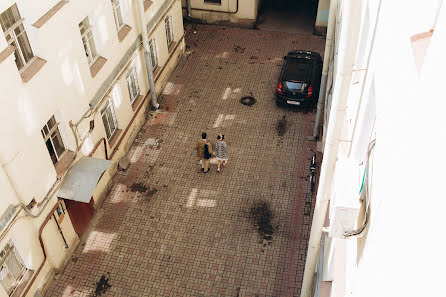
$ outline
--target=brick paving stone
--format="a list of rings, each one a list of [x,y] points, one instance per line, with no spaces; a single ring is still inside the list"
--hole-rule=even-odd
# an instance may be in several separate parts
[[[201,25],[187,25],[186,52],[173,73],[160,99],[162,111],[143,126],[129,152],[130,164],[128,169],[115,175],[112,188],[102,206],[102,215],[92,230],[85,244],[78,247],[61,277],[53,282],[46,296],[93,296],[96,285],[102,275],[109,273],[111,287],[103,296],[299,296],[309,235],[314,198],[309,192],[309,185],[306,177],[309,172],[310,148],[315,149],[315,143],[304,140],[312,131],[315,113],[276,107],[273,96],[283,57],[290,49],[304,49],[318,51],[323,57],[324,38],[314,36]],[[215,142],[217,133],[224,133],[229,147],[230,160],[220,173],[216,173],[216,165],[212,163],[210,173],[202,174],[192,147],[203,131],[207,132],[211,141]],[[271,212],[272,237],[268,239],[261,235],[250,210],[263,202]],[[254,96],[257,101],[251,108],[240,104],[239,99],[243,96]],[[131,186],[140,182],[148,189],[144,192],[131,192]],[[283,132],[276,127],[281,120],[286,123]]]

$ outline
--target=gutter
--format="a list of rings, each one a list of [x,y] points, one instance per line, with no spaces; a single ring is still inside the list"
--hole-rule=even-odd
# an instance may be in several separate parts
[[[44,258],[41,264],[36,272],[28,284],[25,290],[22,294],[21,296],[26,296],[37,277],[38,276],[46,261],[47,255],[46,256],[45,246],[42,237],[43,230],[47,223],[48,223],[54,212],[60,204],[62,200],[59,200],[47,216],[39,229],[39,240],[42,250]],[[66,244],[65,238],[63,238],[65,243]]]
[[[309,140],[316,140],[319,135],[319,128],[321,120],[321,116],[324,105],[326,94],[326,90],[330,60],[331,49],[333,44],[334,35],[336,18],[336,13],[338,5],[338,0],[331,0],[330,3],[328,25],[327,30],[325,47],[324,52],[323,67],[318,101],[314,127],[312,136],[308,137]]]

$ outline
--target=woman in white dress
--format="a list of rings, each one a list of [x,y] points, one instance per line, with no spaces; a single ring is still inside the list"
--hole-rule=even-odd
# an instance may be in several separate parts
[[[217,137],[217,141],[215,147],[215,153],[217,160],[217,172],[221,172],[221,164],[226,165],[227,162],[229,158],[227,149],[227,145],[225,141],[224,140],[224,135],[220,134]]]

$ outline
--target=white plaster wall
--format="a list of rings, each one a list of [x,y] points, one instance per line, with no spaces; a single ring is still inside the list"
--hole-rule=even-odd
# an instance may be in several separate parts
[[[354,134],[352,127],[344,127],[351,132],[349,137],[352,141],[351,157],[365,161],[365,154],[371,131],[375,130],[377,142],[373,154],[373,168],[369,224],[362,238],[346,240],[336,245],[337,255],[343,254],[347,257],[342,261],[336,260],[332,291],[332,297],[348,296],[369,297],[376,296],[434,296],[442,292],[443,267],[446,263],[443,248],[443,218],[446,205],[442,188],[446,158],[443,153],[446,143],[443,138],[444,116],[443,70],[446,65],[446,8],[439,9],[439,1],[431,1],[421,8],[416,2],[405,3],[404,12],[395,22],[395,13],[401,10],[399,3],[382,1],[375,42],[368,70],[367,80],[358,84],[364,87],[364,96],[359,105],[359,91],[351,88],[349,102],[358,112],[357,126]],[[411,38],[414,34],[429,31],[437,19],[436,25],[420,72],[416,69]],[[376,2],[368,1],[372,31],[377,9]],[[367,46],[357,54],[366,56],[356,60],[363,66],[371,47]],[[346,126],[355,125],[354,111],[349,110]],[[364,73],[356,77],[359,81],[365,77]],[[344,149],[338,154],[349,154]]]
[[[2,92],[0,98],[2,106],[0,110],[0,135],[2,142],[0,149],[0,190],[2,194],[0,209],[2,213],[10,204],[29,203],[33,198],[40,202],[56,180],[56,173],[47,150],[40,131],[52,115],[56,116],[65,146],[72,150],[76,149],[74,137],[69,125],[70,120],[75,124],[88,109],[88,104],[140,33],[136,10],[135,1],[121,0],[125,23],[132,28],[123,41],[119,42],[113,18],[110,0],[92,0],[70,1],[39,29],[28,27],[50,9],[57,1],[52,0],[45,3],[21,0],[19,4],[20,14],[24,17],[33,50],[39,57],[48,61],[41,70],[27,83],[23,83],[12,54],[0,64],[0,88]],[[54,268],[59,268],[78,242],[78,238],[72,226],[67,212],[61,226],[70,249],[66,250],[54,219],[50,219],[42,233],[48,259],[28,294],[30,296],[50,278]],[[44,257],[38,239],[38,231],[57,199],[57,192],[38,219],[21,218],[14,222],[10,232],[2,234],[0,247],[12,237],[28,267],[37,270]],[[83,47],[78,24],[88,14],[92,25],[99,54],[108,60],[96,76],[92,78]],[[99,108],[96,112],[81,122],[77,130],[82,139],[87,136],[78,158],[89,154],[95,145],[105,134]],[[130,122],[135,113],[131,107],[126,79],[129,64],[123,70],[113,84],[119,91],[119,104],[115,104],[119,128],[124,130]],[[155,30],[149,33],[157,37],[159,64],[162,67],[168,58],[163,17]],[[131,61],[136,65],[141,93],[144,97],[148,93],[149,87],[143,59],[142,46]],[[176,1],[172,7],[175,41],[179,41],[183,33],[180,1]],[[123,148],[132,139],[128,136],[145,120],[143,107],[114,158],[116,162],[125,152]],[[114,171],[105,172],[94,193],[95,197],[104,193]],[[162,2],[156,1],[145,15],[153,17]],[[175,57],[170,60],[168,69],[162,74],[163,78],[177,64],[177,52]],[[13,4],[14,0],[2,0],[0,4],[1,13]],[[93,156],[105,158],[102,142]],[[88,135],[89,121],[94,118],[96,128]],[[4,50],[7,45],[3,34],[0,38],[0,51]],[[6,171],[11,178],[12,184],[16,187],[18,198],[7,178]],[[112,150],[107,142],[108,153],[111,154]],[[5,291],[0,290],[0,297]],[[161,88],[161,82],[156,88]],[[24,216],[23,210],[19,216]]]
[[[17,203],[18,199],[14,191],[14,189],[9,180],[3,168],[4,167],[0,167],[0,193],[2,193],[2,197],[0,200],[0,213],[4,213],[4,211],[10,206],[8,205],[13,205]]]

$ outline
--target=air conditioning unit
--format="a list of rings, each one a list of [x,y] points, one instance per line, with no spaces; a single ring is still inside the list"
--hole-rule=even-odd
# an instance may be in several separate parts
[[[335,169],[332,191],[330,199],[330,212],[329,216],[330,220],[329,236],[336,238],[344,238],[344,231],[351,231],[357,228],[359,211],[361,206],[359,198],[360,184],[361,186],[362,178],[361,169],[358,161],[348,158],[344,158],[337,161]]]

